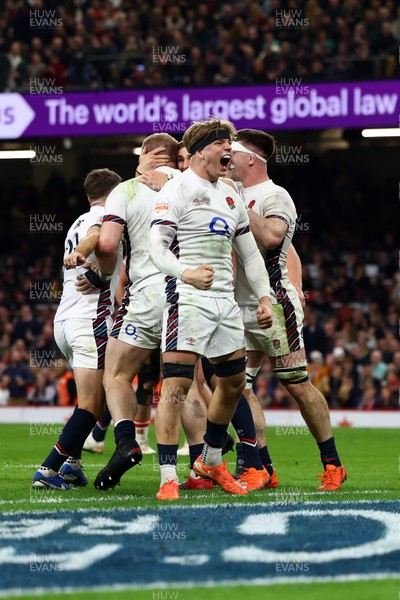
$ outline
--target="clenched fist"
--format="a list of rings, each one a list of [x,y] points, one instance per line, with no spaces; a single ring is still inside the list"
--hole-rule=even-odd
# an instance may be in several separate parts
[[[194,269],[185,269],[182,275],[182,281],[195,287],[201,290],[207,290],[211,288],[214,278],[214,268],[209,265],[202,265]]]
[[[258,307],[256,312],[258,324],[261,329],[266,329],[272,326],[273,318],[272,307],[271,302],[269,297],[264,297],[260,299],[260,303]]]

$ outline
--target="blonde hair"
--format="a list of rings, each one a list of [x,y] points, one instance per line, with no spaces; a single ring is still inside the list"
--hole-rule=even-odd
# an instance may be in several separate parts
[[[196,144],[206,139],[212,132],[219,130],[225,130],[230,134],[231,140],[236,139],[237,132],[233,124],[229,121],[225,120],[221,120],[215,117],[211,117],[209,120],[194,122],[186,131],[183,137],[183,143],[189,153],[191,148]]]

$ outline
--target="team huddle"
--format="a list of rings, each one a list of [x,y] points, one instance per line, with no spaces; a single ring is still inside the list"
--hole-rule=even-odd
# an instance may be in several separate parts
[[[136,178],[123,182],[117,174],[104,168],[90,172],[84,183],[91,210],[78,218],[67,233],[64,260],[64,287],[54,326],[55,340],[73,368],[79,402],[56,444],[33,477],[33,488],[68,490],[89,483],[81,467],[82,449],[106,403],[114,424],[116,448],[108,464],[97,475],[94,486],[104,491],[117,485],[126,471],[141,462],[144,439],[137,436],[135,424],[145,423],[149,411],[148,398],[140,404],[131,383],[161,347],[161,391],[155,419],[155,428],[161,479],[156,498],[161,501],[179,500],[180,490],[212,490],[217,483],[228,494],[245,495],[253,490],[276,488],[279,481],[267,446],[264,414],[252,388],[264,356],[269,358],[274,374],[299,404],[300,411],[319,447],[323,470],[318,491],[339,490],[347,475],[334,443],[326,400],[308,379],[306,356],[302,336],[303,314],[301,284],[301,263],[292,244],[297,215],[291,196],[268,177],[267,162],[275,152],[275,140],[265,132],[248,129],[237,131],[231,123],[213,118],[189,126],[180,144],[168,134],[153,134],[144,140]],[[182,424],[189,445],[190,473],[186,481],[179,484],[176,466]],[[235,475],[230,474],[222,457],[235,443],[227,431],[230,422],[237,433],[237,465]],[[112,320],[116,293],[119,308]],[[119,300],[117,291],[123,284],[125,292]]]

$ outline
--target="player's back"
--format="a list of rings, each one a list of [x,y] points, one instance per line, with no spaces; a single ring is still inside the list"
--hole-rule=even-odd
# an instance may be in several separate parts
[[[78,267],[74,269],[64,269],[64,276],[62,296],[54,320],[59,321],[67,319],[93,319],[100,315],[106,316],[112,312],[114,301],[114,297],[118,283],[120,267],[122,259],[122,252],[120,249],[118,263],[115,272],[109,285],[104,287],[104,291],[97,290],[90,294],[83,295],[76,290],[75,283],[78,276],[83,274],[87,271],[86,267]],[[92,226],[101,224],[104,212],[104,206],[97,205],[91,207],[89,211],[83,214],[73,223],[68,232],[65,241],[64,254],[64,258],[73,251]],[[87,262],[96,263],[96,256],[92,252],[87,258]]]

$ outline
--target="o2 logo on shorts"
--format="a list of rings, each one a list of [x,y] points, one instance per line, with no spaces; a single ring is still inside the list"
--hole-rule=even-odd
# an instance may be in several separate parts
[[[221,217],[214,217],[211,222],[209,226],[210,231],[215,234],[218,235],[224,235],[228,237],[232,236],[231,235],[227,221]]]
[[[137,329],[134,325],[130,324],[127,324],[125,328],[125,333],[129,336],[136,340],[138,339]]]

